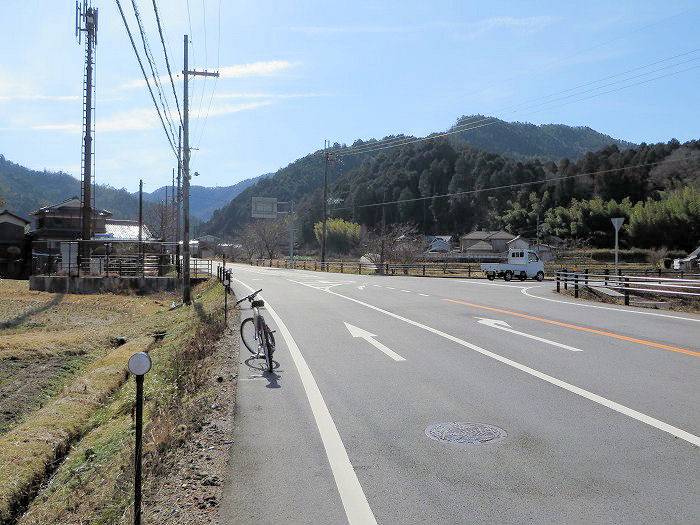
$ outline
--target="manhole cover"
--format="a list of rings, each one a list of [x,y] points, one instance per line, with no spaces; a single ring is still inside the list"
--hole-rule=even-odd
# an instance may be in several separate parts
[[[447,423],[440,423],[431,425],[426,428],[425,433],[428,437],[439,442],[466,445],[480,445],[500,440],[505,438],[507,434],[504,430],[496,426],[482,423],[460,422],[451,422]]]

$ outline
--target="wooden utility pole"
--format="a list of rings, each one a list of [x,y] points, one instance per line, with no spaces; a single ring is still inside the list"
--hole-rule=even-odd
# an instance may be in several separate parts
[[[322,246],[321,262],[325,264],[326,256],[327,221],[328,182],[328,162],[337,160],[336,156],[332,153],[328,152],[328,145],[329,141],[324,141],[324,151],[320,154],[325,158],[324,179],[323,208]]]
[[[182,130],[182,126],[180,126],[178,136],[178,155],[177,178],[176,216],[176,264],[178,279],[178,285],[180,285],[181,271],[180,250],[181,228],[180,224],[181,212],[181,202],[182,200],[181,185],[182,159],[181,154]]]
[[[184,137],[183,176],[183,279],[183,303],[189,304],[191,300],[190,269],[189,224],[189,191],[190,183],[189,164],[190,158],[189,135],[189,101],[188,84],[189,76],[203,76],[218,77],[220,73],[216,72],[189,70],[188,59],[188,35],[184,35],[183,43],[184,49],[183,90],[183,133]]]

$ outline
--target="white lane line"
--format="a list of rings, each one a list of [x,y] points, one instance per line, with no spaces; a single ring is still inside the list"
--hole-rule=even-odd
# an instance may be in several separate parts
[[[405,290],[403,289],[399,291],[407,293],[413,293],[409,290]]]
[[[426,297],[430,297],[429,296],[428,294],[420,293],[418,295]]]
[[[373,284],[372,286],[377,287],[382,287],[382,286],[377,284]]]
[[[503,284],[487,282],[483,282],[464,280],[459,280],[458,282],[469,284],[472,284],[488,286],[494,286],[511,288],[520,289],[526,288],[527,287],[519,285],[511,284]]]
[[[391,358],[396,361],[405,361],[405,358],[393,351],[375,339],[376,335],[346,322],[343,322],[353,338],[363,338],[364,339],[376,348]]]
[[[502,320],[475,317],[478,323],[528,338],[549,344],[557,347],[576,352],[581,352],[582,350],[565,344],[543,338],[530,334],[515,330],[506,322]]]
[[[395,290],[395,288],[387,286],[384,287],[391,290]]]
[[[300,350],[287,327],[269,303],[265,301],[265,307],[276,323],[285,341],[299,374],[317,425],[345,511],[348,522],[352,525],[376,524],[376,520],[357,477],[341,438],[318,386]],[[238,279],[233,279],[251,291],[255,290]]]
[[[627,416],[677,437],[697,446],[700,446],[700,437],[652,417],[601,396],[507,358],[439,330],[362,301],[328,290],[327,293],[349,300],[430,332],[489,357],[495,360],[524,372],[535,377]]]
[[[630,310],[619,308],[588,304],[566,301],[538,296],[528,293],[530,289],[543,287],[546,285],[539,285],[522,288],[520,292],[529,297],[547,301],[575,306],[600,309],[616,311],[626,313],[644,315],[648,315],[667,318],[684,321],[700,322],[700,318],[689,318],[652,312],[634,310]]]

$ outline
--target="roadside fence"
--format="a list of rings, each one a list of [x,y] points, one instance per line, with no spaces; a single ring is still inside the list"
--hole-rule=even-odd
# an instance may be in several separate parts
[[[415,276],[472,277],[472,275],[482,275],[479,264],[469,263],[459,263],[419,262],[407,264],[386,262],[381,264],[368,262],[344,261],[329,261],[323,262],[315,260],[265,259],[255,259],[248,262],[252,265],[259,266],[294,269],[364,275],[380,273],[386,275],[411,275]]]
[[[659,295],[669,298],[688,299],[700,300],[700,275],[692,273],[690,278],[673,278],[663,277],[660,272],[656,277],[637,275],[627,273],[623,274],[621,269],[617,273],[607,271],[600,273],[593,273],[588,270],[578,271],[572,271],[565,268],[556,271],[556,291],[560,292],[562,287],[565,291],[571,286],[574,291],[574,296],[579,297],[579,287],[583,286],[603,291],[612,290],[614,296],[623,296],[625,305],[630,305],[630,292],[634,292],[640,295],[652,296]]]

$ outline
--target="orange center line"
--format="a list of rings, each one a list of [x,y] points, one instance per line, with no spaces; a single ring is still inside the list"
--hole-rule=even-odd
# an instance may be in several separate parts
[[[471,303],[447,298],[442,299],[450,302],[501,313],[544,322],[560,326],[587,332],[623,340],[654,347],[681,353],[693,356],[700,357],[700,353],[682,348],[630,337],[622,335],[566,323],[515,312]]]

